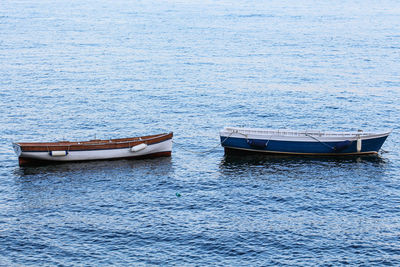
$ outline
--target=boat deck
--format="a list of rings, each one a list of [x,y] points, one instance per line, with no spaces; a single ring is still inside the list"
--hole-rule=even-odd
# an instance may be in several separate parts
[[[290,130],[282,130],[254,128],[243,128],[229,127],[226,127],[221,131],[224,132],[236,133],[246,135],[251,135],[274,136],[285,136],[302,137],[312,135],[310,136],[327,137],[359,137],[375,135],[380,133],[368,132],[359,131],[347,132],[331,132],[327,131],[307,130],[300,131]]]
[[[115,144],[119,144],[135,142],[142,141],[146,141],[165,136],[170,134],[171,133],[166,133],[164,134],[153,135],[138,137],[123,138],[115,139],[97,139],[85,141],[68,141],[46,142],[18,142],[18,145],[23,146],[62,146],[83,145],[94,145]]]

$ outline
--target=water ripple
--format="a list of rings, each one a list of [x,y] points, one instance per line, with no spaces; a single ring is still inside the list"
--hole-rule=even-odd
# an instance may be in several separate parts
[[[250,266],[285,265],[397,265],[400,259],[399,224],[400,203],[399,168],[399,98],[398,21],[400,6],[391,0],[365,2],[361,6],[357,1],[319,2],[311,0],[297,2],[281,1],[259,2],[250,0],[234,4],[230,1],[148,2],[133,3],[123,0],[109,2],[71,1],[5,1],[0,5],[0,112],[0,265],[13,266],[95,265]],[[332,130],[370,130],[393,129],[379,156],[334,158],[271,156],[224,156],[222,148],[218,146],[218,130],[227,125],[257,127]],[[150,134],[174,130],[175,143],[172,158],[132,161],[92,162],[20,169],[11,146],[11,141],[80,140]],[[206,154],[193,154],[188,151],[205,151],[217,147]]]

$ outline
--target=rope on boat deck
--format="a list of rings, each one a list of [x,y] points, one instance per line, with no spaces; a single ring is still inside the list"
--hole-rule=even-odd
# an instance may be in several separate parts
[[[329,145],[324,142],[321,141],[315,137],[307,133],[305,133],[305,135],[319,142],[325,146],[333,150],[336,150],[336,148]]]
[[[249,139],[247,134],[242,133],[236,130],[236,133],[240,134],[244,136],[245,136],[247,144],[249,140]],[[265,147],[267,147],[273,135],[272,133],[267,140],[266,144],[265,142]]]
[[[182,147],[182,149],[188,152],[196,154],[204,154],[212,152],[212,151],[224,143],[228,138],[232,136],[233,132],[222,141],[221,142],[221,143],[216,145],[210,149],[209,149],[205,151],[195,151],[184,148],[184,144],[178,143],[176,141],[172,140],[172,142]]]

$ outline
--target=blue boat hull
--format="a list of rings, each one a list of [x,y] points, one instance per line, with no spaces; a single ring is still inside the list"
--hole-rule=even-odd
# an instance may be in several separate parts
[[[376,154],[382,146],[388,136],[363,140],[362,141],[362,148],[358,153],[357,148],[357,141],[320,142],[285,141],[275,140],[251,139],[221,136],[221,143],[224,148],[226,153],[228,153],[233,150],[237,151],[238,150],[254,152],[267,153],[289,154],[308,155],[353,155],[372,154]]]

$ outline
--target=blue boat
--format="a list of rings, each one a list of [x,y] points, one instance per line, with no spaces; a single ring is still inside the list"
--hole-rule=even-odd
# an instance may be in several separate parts
[[[355,132],[332,132],[310,131],[278,130],[251,128],[225,127],[220,133],[221,144],[224,148],[226,154],[233,152],[254,152],[278,154],[309,155],[326,155],[330,156],[349,155],[358,155],[377,154],[391,131],[379,132],[364,132],[360,130]]]

